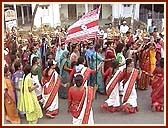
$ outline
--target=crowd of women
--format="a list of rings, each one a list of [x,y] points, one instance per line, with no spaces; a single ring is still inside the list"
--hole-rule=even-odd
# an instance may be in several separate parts
[[[31,32],[27,38],[27,39],[18,40],[20,37],[15,27],[13,27],[11,32],[5,32],[4,45],[4,96],[5,118],[8,121],[12,123],[21,123],[21,119],[25,116],[27,121],[31,124],[38,123],[38,119],[44,116],[51,118],[55,118],[59,113],[59,98],[67,99],[68,104],[67,108],[69,113],[71,113],[73,117],[72,124],[94,124],[92,102],[96,96],[95,93],[100,93],[101,95],[108,96],[107,100],[102,104],[100,102],[100,109],[112,112],[116,112],[123,111],[129,113],[138,113],[137,96],[136,90],[139,89],[141,90],[152,89],[151,96],[151,110],[156,111],[164,111],[164,35],[157,32],[157,27],[150,33],[143,31],[135,34],[130,31],[130,29],[125,33],[121,33],[117,32],[115,27],[111,26],[108,29],[106,47],[104,47],[104,39],[100,36],[80,42],[72,42],[66,43],[66,30],[62,29],[55,34],[43,33],[39,38],[34,38]]]

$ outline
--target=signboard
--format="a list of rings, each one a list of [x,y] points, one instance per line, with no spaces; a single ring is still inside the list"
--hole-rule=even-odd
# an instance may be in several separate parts
[[[5,21],[17,20],[15,19],[17,19],[16,16],[16,12],[13,10],[8,10],[6,11],[5,12]]]

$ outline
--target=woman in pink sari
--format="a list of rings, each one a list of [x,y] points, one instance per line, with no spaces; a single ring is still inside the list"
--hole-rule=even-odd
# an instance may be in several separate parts
[[[58,74],[55,69],[56,65],[56,62],[53,60],[52,60],[48,62],[48,67],[43,71],[42,78],[42,84],[43,88],[42,95],[44,101],[43,106],[44,110],[46,111],[45,115],[48,117],[53,118],[58,114],[58,91],[60,84],[60,80],[61,80],[59,75]]]
[[[154,71],[153,72],[152,76],[153,76],[151,80],[151,86],[152,90],[151,95],[152,104],[151,106],[153,111],[162,111],[163,113],[164,109],[164,60],[163,57],[160,61],[160,67],[156,67]]]

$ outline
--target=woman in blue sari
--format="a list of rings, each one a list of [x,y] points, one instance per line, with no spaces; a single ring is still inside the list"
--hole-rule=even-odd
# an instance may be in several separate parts
[[[98,87],[98,90],[97,91],[102,94],[105,94],[105,88],[103,80],[102,72],[100,68],[99,70],[96,71],[96,73],[92,74],[90,78],[91,85],[95,85],[95,83]],[[104,61],[109,61],[112,59],[103,59],[103,58],[100,53],[101,50],[102,52],[102,48],[100,44],[96,44],[95,47],[95,51],[92,56],[91,63],[91,69],[97,69],[95,68],[99,66],[98,65]]]

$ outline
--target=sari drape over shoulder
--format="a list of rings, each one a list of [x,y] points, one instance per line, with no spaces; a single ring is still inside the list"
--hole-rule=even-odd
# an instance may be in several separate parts
[[[73,117],[73,124],[94,124],[93,113],[92,107],[92,103],[94,92],[94,88],[90,86],[86,86],[88,87],[85,87],[84,91],[79,102],[77,104],[72,101],[72,104],[70,105],[70,109],[69,107],[71,113]],[[69,92],[69,96],[70,98],[72,94],[73,95],[76,91],[75,92],[72,88],[73,88],[72,86],[70,90]]]
[[[58,90],[60,86],[61,79],[57,72],[55,70],[48,79],[44,77],[42,79],[43,90],[42,95],[44,101],[43,108],[47,111],[46,114],[47,116],[54,117],[58,114]]]
[[[19,124],[20,122],[20,118],[17,111],[16,106],[15,98],[13,89],[10,79],[4,78],[4,81],[5,89],[7,89],[7,94],[4,95],[4,100],[5,114],[6,120],[7,120],[14,124]]]
[[[20,94],[19,100],[18,107],[19,110],[24,112],[26,113],[26,117],[27,121],[32,122],[32,121],[36,121],[38,118],[42,118],[43,116],[41,108],[37,99],[37,97],[35,93],[35,91],[34,89],[31,93],[28,88],[32,86],[33,85],[31,75],[31,73],[30,73],[26,76],[24,75],[21,83]]]
[[[153,111],[164,111],[164,72],[159,70],[160,69],[156,68],[155,69],[153,73],[154,76],[153,77],[151,80],[151,84],[150,84],[152,89],[151,96],[152,107],[154,108],[151,108],[155,110]]]

